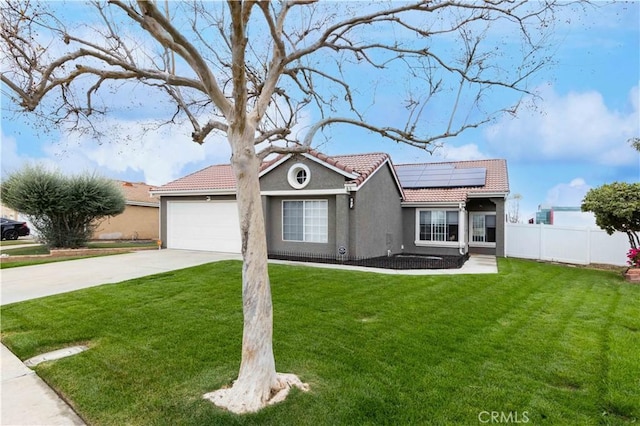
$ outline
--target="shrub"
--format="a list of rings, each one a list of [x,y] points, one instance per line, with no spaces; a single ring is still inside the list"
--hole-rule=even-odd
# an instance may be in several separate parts
[[[581,205],[582,211],[590,211],[594,213],[596,220],[596,224],[610,235],[617,231],[626,233],[628,237],[631,248],[634,249],[640,248],[640,238],[638,234],[640,230],[640,183],[633,183],[615,182],[610,184],[606,184],[596,188],[591,189],[586,195]]]
[[[92,174],[85,174],[74,176],[66,176],[57,171],[51,171],[39,166],[28,166],[8,176],[1,186],[3,203],[11,208],[26,214],[45,244],[52,247],[76,248],[84,245],[91,235],[99,219],[124,212],[125,200],[123,194],[112,180]]]

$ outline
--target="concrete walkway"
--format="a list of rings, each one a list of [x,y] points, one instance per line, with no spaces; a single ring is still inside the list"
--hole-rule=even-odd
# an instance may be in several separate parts
[[[0,363],[2,372],[1,391],[1,408],[0,424],[5,425],[85,425],[82,419],[43,381],[36,375],[34,371],[25,366],[22,362],[3,345],[0,347],[1,353]]]
[[[0,270],[1,284],[0,304],[3,305],[120,281],[185,268],[216,261],[241,258],[236,254],[173,250],[149,250],[125,254],[75,260]],[[82,420],[67,403],[19,359],[4,346],[0,344],[1,354],[0,362],[1,386],[0,425],[41,425],[45,426],[70,425],[85,425]],[[380,269],[321,264],[304,264],[316,267],[357,270],[378,273],[424,275],[447,274],[476,274],[497,273],[496,259],[492,256],[472,256],[461,269],[394,271]],[[276,263],[294,263],[282,261],[272,261]]]

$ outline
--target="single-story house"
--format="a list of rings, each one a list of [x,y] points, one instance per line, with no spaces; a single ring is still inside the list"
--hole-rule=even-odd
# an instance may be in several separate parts
[[[124,181],[115,181],[122,191],[125,199],[125,210],[121,214],[103,219],[98,225],[93,234],[92,239],[113,240],[157,240],[159,236],[159,201],[157,196],[150,196],[151,186],[144,183],[139,183]]]
[[[282,155],[263,164],[259,174],[269,253],[289,252],[313,256],[346,256],[358,258],[378,257],[393,254],[454,255],[472,253],[504,255],[505,203],[509,190],[507,165],[504,159],[394,165],[387,153],[376,153],[330,156],[314,151],[308,153]],[[241,246],[235,195],[237,185],[229,164],[211,166],[152,190],[152,194],[160,197],[160,233],[163,247],[230,252],[240,252]]]

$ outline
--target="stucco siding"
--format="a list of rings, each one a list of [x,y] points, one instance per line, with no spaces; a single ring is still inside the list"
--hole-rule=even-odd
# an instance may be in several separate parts
[[[416,208],[410,207],[404,207],[402,213],[403,222],[404,224],[402,233],[403,237],[404,245],[403,253],[409,254],[432,255],[459,255],[460,253],[459,247],[418,246],[415,244],[416,236]],[[443,207],[443,209],[450,210],[458,208],[450,207]]]
[[[499,257],[504,257],[505,214],[505,200],[500,198],[480,198],[467,201],[467,208],[469,215],[473,214],[475,212],[496,212],[496,242],[494,247],[473,246],[475,245],[473,243],[469,243],[469,252],[475,254],[482,254],[495,255]],[[469,229],[471,226],[469,223]]]
[[[375,257],[387,255],[389,250],[392,254],[400,253],[402,244],[402,218],[401,195],[388,165],[384,165],[356,192],[352,194],[354,201],[354,207],[351,211],[353,216],[350,225],[354,231],[352,249],[355,248],[355,252],[350,254],[359,257]]]
[[[159,211],[158,207],[126,205],[123,213],[112,217],[109,217],[101,221],[94,232],[93,238],[98,239],[124,239],[128,240],[143,239],[158,239],[159,235]]]
[[[287,175],[291,167],[297,163],[301,163],[307,166],[310,171],[309,183],[305,186],[303,190],[315,190],[344,189],[345,177],[338,173],[301,155],[295,155],[286,161],[264,175],[260,179],[261,191],[296,191],[296,189],[292,188],[288,181]]]
[[[336,197],[332,195],[326,196],[307,196],[302,195],[295,197],[280,197],[276,196],[268,197],[263,203],[266,207],[266,226],[268,230],[268,250],[271,252],[290,252],[298,254],[329,255],[335,254],[336,238]],[[328,241],[325,243],[321,243],[290,241],[283,241],[282,224],[282,202],[285,200],[327,200],[328,226]]]
[[[505,237],[506,217],[505,210],[506,200],[502,199],[491,199],[496,205],[496,241],[497,241],[495,253],[496,257],[505,257]]]

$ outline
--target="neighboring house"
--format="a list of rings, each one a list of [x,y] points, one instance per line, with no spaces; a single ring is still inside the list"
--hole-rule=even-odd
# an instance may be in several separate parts
[[[18,212],[17,211],[6,206],[0,202],[0,217],[13,220],[22,220],[22,215]]]
[[[94,232],[93,239],[103,239],[114,240],[118,239],[135,240],[159,239],[159,201],[157,197],[152,197],[149,192],[152,186],[142,183],[135,183],[123,181],[115,181],[122,190],[125,198],[125,210],[121,214],[103,219]]]
[[[506,160],[493,160],[393,165],[389,155],[382,153],[330,156],[313,151],[307,154],[284,155],[263,164],[260,173],[260,181],[269,253],[289,252],[306,255],[341,256],[364,258],[398,254],[456,255],[471,252],[495,254],[504,257],[505,200],[509,192]],[[214,165],[154,189],[150,193],[160,197],[160,232],[164,247],[182,249],[239,252],[241,248],[237,209],[235,198],[236,183],[230,165]]]
[[[570,227],[577,227],[598,228],[596,222],[595,215],[591,212],[583,212],[580,207],[570,206],[544,206],[540,205],[536,214],[536,224],[543,224]]]

